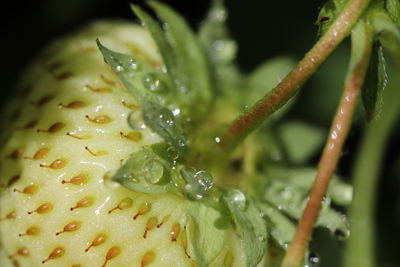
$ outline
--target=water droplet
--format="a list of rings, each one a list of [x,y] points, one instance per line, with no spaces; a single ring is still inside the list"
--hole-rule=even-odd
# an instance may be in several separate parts
[[[203,170],[197,171],[191,168],[186,168],[181,171],[182,176],[187,183],[184,187],[184,192],[189,198],[196,199],[201,199],[209,194],[209,192],[213,186],[213,178],[209,172]]]
[[[131,128],[135,130],[141,130],[146,128],[146,125],[143,123],[141,111],[140,110],[136,110],[132,112],[131,112],[128,117],[128,123]]]
[[[331,134],[331,138],[333,139],[337,139],[338,135],[336,131],[334,130]]]
[[[177,106],[172,104],[167,107],[172,111],[172,112],[175,117],[179,116],[181,112],[180,108]]]
[[[168,117],[171,117],[169,116],[164,116],[169,114],[160,114],[159,117],[161,120],[162,121],[163,121],[166,126],[172,126],[174,124],[174,120]]]
[[[312,252],[310,252],[308,256],[308,261],[309,265],[307,266],[313,267],[317,267],[319,265],[320,261],[320,259],[316,253]]]
[[[220,137],[215,137],[215,141],[216,143],[220,143],[221,141]]]
[[[165,84],[161,80],[157,78],[156,74],[152,73],[145,75],[143,79],[143,85],[149,90],[155,92],[161,92],[166,90],[166,88]]]
[[[186,141],[183,139],[179,139],[178,142],[178,146],[182,148],[186,146]]]
[[[194,177],[197,181],[198,184],[202,187],[202,191],[206,192],[210,190],[212,188],[213,184],[213,179],[210,173],[206,171],[202,170],[195,173]]]
[[[163,176],[164,171],[164,167],[162,163],[156,160],[149,160],[144,166],[143,174],[146,181],[152,184],[155,184],[160,181]]]
[[[122,66],[118,65],[115,67],[115,71],[118,72],[120,72],[124,70],[124,68]]]
[[[125,173],[122,175],[123,179],[124,179],[128,180],[134,183],[138,183],[139,181],[137,178],[130,173]]]
[[[136,70],[135,71],[140,69],[140,65],[135,61],[132,59],[130,59],[129,64],[129,65],[132,70]]]
[[[230,198],[235,205],[242,211],[243,211],[246,209],[247,201],[246,197],[242,191],[235,189],[230,192]]]
[[[161,71],[161,72],[166,73],[167,73],[167,69],[165,65],[163,65],[160,67]]]
[[[236,43],[231,40],[227,39],[219,39],[221,40],[216,40],[212,45],[212,46],[216,53],[215,52],[215,57],[222,61],[229,61],[233,58],[235,57],[237,51],[237,47]]]
[[[195,187],[191,184],[186,184],[184,187],[184,192],[189,198],[194,199],[201,200],[203,197],[204,196],[200,193],[196,191]]]
[[[179,157],[179,152],[173,147],[171,146],[167,148],[167,153],[170,159],[172,159],[176,164],[176,161]]]
[[[211,10],[210,15],[211,19],[218,22],[223,22],[225,21],[227,17],[227,13],[225,9],[222,7],[216,7]]]

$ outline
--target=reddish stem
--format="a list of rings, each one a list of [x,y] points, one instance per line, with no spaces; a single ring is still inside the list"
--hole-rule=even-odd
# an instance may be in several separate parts
[[[329,29],[319,40],[291,72],[270,92],[262,99],[246,112],[233,122],[227,130],[222,134],[220,144],[223,150],[230,151],[243,139],[252,131],[256,128],[271,114],[282,106],[297,93],[298,90],[318,68],[336,48],[344,38],[348,35],[355,24],[368,5],[371,0],[353,0],[348,3]]]
[[[366,32],[363,49],[361,56],[350,71],[345,83],[343,94],[336,113],[319,163],[316,176],[309,197],[307,204],[298,225],[294,238],[282,263],[282,267],[295,267],[300,266],[303,261],[305,252],[308,246],[309,241],[311,237],[313,227],[316,221],[325,195],[329,185],[330,179],[336,167],[339,158],[351,124],[354,112],[368,66],[372,47],[372,40],[370,32]]]

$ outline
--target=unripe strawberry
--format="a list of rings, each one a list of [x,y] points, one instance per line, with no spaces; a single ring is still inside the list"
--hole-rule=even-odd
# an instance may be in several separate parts
[[[137,118],[135,122],[145,129],[133,130],[127,123],[128,116],[132,111],[140,109],[140,102],[127,91],[113,71],[104,62],[95,42],[97,37],[108,47],[121,52],[131,53],[156,67],[161,63],[154,44],[146,30],[139,26],[117,22],[113,23],[99,22],[75,34],[58,41],[45,50],[27,71],[20,83],[28,95],[19,107],[10,107],[20,113],[11,119],[15,122],[5,127],[12,132],[1,152],[1,219],[0,226],[2,254],[0,258],[0,266],[14,266],[114,266],[196,266],[196,258],[192,243],[194,224],[185,210],[186,198],[171,194],[154,195],[132,191],[109,179],[111,173],[119,168],[130,155],[144,147],[159,142],[163,139]],[[214,266],[219,266],[232,251],[224,244],[216,255]],[[236,237],[227,230],[223,230],[223,240]]]
[[[55,42],[42,52],[26,71],[19,83],[18,95],[6,106],[1,130],[0,187],[0,266],[134,266],[256,266],[262,259],[266,250],[267,230],[264,215],[255,201],[238,189],[222,187],[225,177],[235,173],[225,163],[229,160],[222,157],[220,166],[213,161],[221,151],[208,148],[213,143],[215,123],[226,120],[206,117],[222,105],[225,115],[238,108],[236,101],[213,100],[221,94],[232,97],[218,78],[230,62],[226,57],[219,57],[212,51],[205,52],[207,46],[214,50],[214,24],[223,28],[224,17],[212,15],[198,38],[190,29],[184,20],[171,9],[161,3],[149,3],[166,23],[165,29],[140,8],[132,7],[146,27],[122,22],[97,22],[78,32]],[[210,14],[223,11],[218,0]],[[220,70],[213,70],[209,63],[214,60]],[[214,178],[208,170],[219,176],[220,180]],[[228,66],[230,72],[235,74],[235,69]],[[224,36],[224,30],[215,32]]]

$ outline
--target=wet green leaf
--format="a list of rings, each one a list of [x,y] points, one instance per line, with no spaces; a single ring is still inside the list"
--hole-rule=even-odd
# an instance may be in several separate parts
[[[119,169],[112,179],[131,190],[138,192],[157,194],[166,193],[175,190],[174,186],[171,182],[171,171],[172,167],[170,162],[158,155],[155,151],[157,148],[153,149],[153,147],[143,147],[140,151],[133,153],[123,166]]]
[[[237,232],[241,238],[243,247],[247,260],[247,267],[256,266],[261,260],[265,252],[267,241],[267,229],[266,224],[261,215],[261,213],[254,201],[239,190],[234,189],[225,192],[223,195],[223,199],[227,206],[233,219]]]
[[[208,109],[208,105],[212,99],[213,95],[210,78],[209,67],[206,58],[205,52],[202,48],[197,37],[190,28],[185,19],[168,6],[160,2],[154,1],[149,1],[150,6],[155,10],[158,16],[162,19],[165,24],[165,31],[170,42],[176,59],[180,67],[180,75],[173,78],[174,79],[184,95],[188,105],[196,105],[191,107],[191,111],[203,113]],[[201,102],[201,106],[197,104]],[[200,114],[194,114],[197,116]]]
[[[179,156],[184,156],[186,149],[186,139],[183,133],[183,130],[179,119],[175,117],[171,110],[155,103],[150,101],[142,101],[142,114],[144,122],[154,131],[164,138],[165,141],[174,147]]]
[[[270,225],[269,230],[269,234],[275,241],[283,250],[287,250],[288,246],[292,240],[294,236],[296,228],[292,221],[291,221],[283,214],[278,210],[271,205],[264,203],[260,203],[260,208]]]
[[[146,89],[143,83],[143,79],[147,73],[154,73],[155,71],[148,63],[134,56],[126,54],[116,52],[109,49],[101,44],[100,40],[97,40],[97,44],[103,56],[105,61],[113,70],[118,76],[127,89],[133,94],[140,100],[144,98],[150,99],[157,102],[157,98],[155,94],[149,90]],[[161,80],[165,80],[162,74],[158,74]]]
[[[229,94],[236,93],[240,88],[242,77],[235,62],[237,51],[237,44],[231,37],[226,24],[228,13],[225,7],[223,0],[214,0],[205,20],[201,24],[198,35],[203,46],[208,55],[209,67],[212,71],[213,77],[213,82],[219,93]]]
[[[223,250],[227,235],[228,222],[228,218],[222,218],[220,212],[197,201],[189,201],[187,207],[189,213],[195,226],[191,229],[194,233],[194,237],[192,241],[194,246],[196,257],[196,262],[200,267],[209,265],[219,254],[224,252]],[[221,218],[225,225],[221,228]]]
[[[169,76],[174,77],[179,76],[180,71],[177,64],[173,49],[168,41],[164,32],[158,23],[147,13],[137,6],[131,5],[133,11],[140,19],[144,25],[148,30],[157,46],[160,54],[161,54],[162,58]],[[170,81],[174,82],[174,78]]]
[[[366,78],[363,85],[362,92],[362,99],[368,122],[379,115],[382,103],[382,93],[386,86],[388,77],[387,76],[385,61],[381,45],[379,43],[375,43],[373,49],[370,60],[369,66],[367,71]]]
[[[305,167],[301,168],[274,168],[274,170],[270,172],[271,179],[276,179],[285,183],[287,183],[300,188],[304,191],[308,191],[311,187],[317,172],[316,168]],[[329,187],[327,192],[327,196],[332,199],[335,204],[343,206],[347,206],[351,203],[353,194],[353,189],[351,185],[343,181],[339,176],[334,174],[331,179]]]
[[[228,16],[228,12],[224,5],[223,0],[213,0],[212,5],[205,20],[202,23],[199,32],[199,37],[202,43],[208,52],[210,60],[213,64],[222,65],[228,64],[233,62],[236,57],[237,50],[237,46],[233,39],[231,38],[226,25],[226,21]]]
[[[307,124],[303,122],[294,121],[290,121],[284,123],[279,126],[278,134],[281,139],[286,153],[290,162],[296,164],[303,164],[321,148],[325,139],[325,131],[320,128]]]
[[[164,84],[163,74],[154,71],[151,67],[142,62],[138,62],[133,56],[123,54],[115,52],[106,48],[98,40],[98,45],[102,53],[107,64],[109,64],[116,73],[126,87],[138,98],[141,105],[141,118],[135,118],[130,121],[130,125],[136,121],[143,119],[144,123],[163,138],[167,142],[174,147],[180,157],[183,155],[186,149],[186,139],[183,132],[180,120],[170,109],[164,106],[169,104],[168,98],[163,98],[161,94],[155,88],[151,88],[149,75],[154,78],[153,82],[158,81],[158,87],[160,83]],[[143,70],[138,69],[137,64],[143,65]],[[136,67],[131,67],[133,63]],[[135,116],[137,114],[131,114]]]
[[[192,168],[186,168],[181,169],[182,178],[187,182],[183,189],[184,194],[191,200],[200,200],[209,195],[211,190],[213,186],[213,178],[210,173],[204,170],[199,171]]]
[[[142,21],[149,31],[157,45],[164,62],[166,72],[172,85],[175,97],[183,114],[192,118],[197,118],[206,112],[212,99],[213,92],[212,92],[209,69],[205,55],[195,35],[182,17],[166,5],[154,1],[148,2],[156,12],[164,21],[165,30],[149,15],[137,6],[132,5],[132,9]]]
[[[266,186],[263,198],[263,200],[293,219],[299,220],[301,216],[308,199],[309,191],[311,187],[311,182],[308,187],[303,187],[303,185],[297,185],[293,183],[294,179],[291,182],[280,179],[271,179],[270,183]],[[349,232],[347,218],[330,207],[331,200],[330,197],[325,197],[322,206],[316,225],[321,227],[328,228],[332,234],[337,234],[342,238],[348,237]]]

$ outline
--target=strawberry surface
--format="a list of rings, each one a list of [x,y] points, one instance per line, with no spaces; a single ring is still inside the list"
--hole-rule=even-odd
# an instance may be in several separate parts
[[[140,108],[140,103],[125,88],[111,69],[104,63],[102,55],[96,46],[95,39],[100,38],[104,44],[113,49],[140,57],[154,66],[159,64],[160,60],[150,36],[142,27],[119,22],[110,23],[100,22],[92,25],[82,31],[54,43],[30,67],[20,83],[27,96],[22,105],[10,108],[20,112],[11,129],[11,136],[2,150],[1,165],[1,219],[0,226],[2,250],[0,266],[113,266],[195,266],[196,260],[191,242],[193,225],[185,210],[186,198],[172,194],[151,195],[132,191],[111,180],[111,176],[130,155],[141,148],[161,141],[160,136],[153,132],[137,117],[135,123],[142,126],[140,130],[134,130],[127,124],[127,118],[131,111]],[[219,266],[230,259],[226,256],[230,248],[223,244],[215,258],[214,266]],[[222,231],[225,239],[235,239],[226,231]]]

